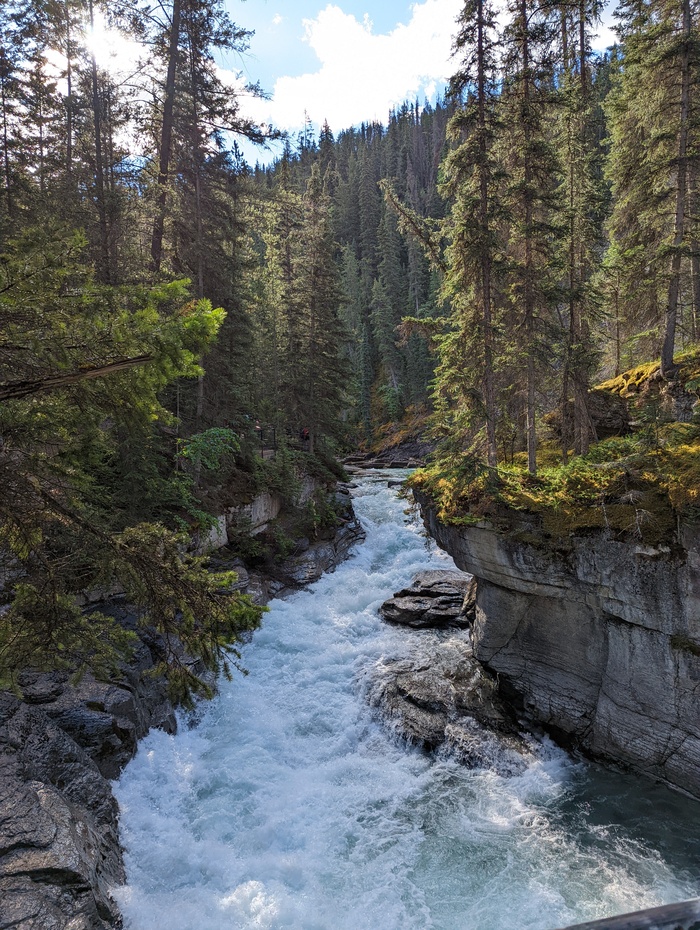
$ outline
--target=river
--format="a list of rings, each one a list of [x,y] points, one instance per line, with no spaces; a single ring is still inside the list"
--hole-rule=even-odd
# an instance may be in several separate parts
[[[222,683],[219,696],[200,708],[196,723],[183,717],[176,737],[155,730],[146,738],[114,789],[121,808],[121,838],[125,847],[128,885],[116,893],[129,930],[478,930],[543,930],[696,896],[700,893],[700,806],[660,786],[575,760],[551,745],[522,774],[506,778],[490,770],[469,771],[448,758],[427,756],[402,744],[369,706],[363,694],[363,672],[383,657],[403,655],[410,633],[383,623],[376,614],[380,604],[421,569],[454,567],[450,559],[425,540],[417,523],[387,484],[387,472],[362,477],[353,497],[368,537],[347,562],[305,591],[273,604],[251,642],[242,649],[247,674]]]

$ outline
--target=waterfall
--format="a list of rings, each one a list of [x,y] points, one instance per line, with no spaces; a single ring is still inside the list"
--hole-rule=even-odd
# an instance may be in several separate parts
[[[128,930],[464,930],[542,930],[694,896],[700,892],[700,805],[644,780],[625,777],[576,760],[552,746],[512,778],[491,770],[467,770],[448,756],[429,757],[403,744],[364,699],[361,683],[370,664],[406,653],[408,633],[381,622],[376,609],[420,569],[453,567],[451,560],[428,543],[383,473],[360,479],[354,504],[368,537],[347,562],[303,592],[274,603],[242,655],[247,674],[222,683],[218,697],[200,707],[196,723],[182,715],[177,736],[152,731],[116,785],[129,884],[116,892]]]

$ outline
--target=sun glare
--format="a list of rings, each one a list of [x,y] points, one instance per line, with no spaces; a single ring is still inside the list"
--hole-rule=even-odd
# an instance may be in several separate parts
[[[100,68],[113,73],[123,73],[134,69],[142,50],[139,44],[127,38],[117,30],[110,28],[100,11],[96,10],[94,16],[94,23],[92,29],[88,26],[85,34],[87,47],[95,56],[97,63]]]

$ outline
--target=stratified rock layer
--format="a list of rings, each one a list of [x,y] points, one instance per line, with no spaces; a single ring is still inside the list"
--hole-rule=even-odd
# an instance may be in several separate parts
[[[397,592],[381,606],[380,612],[384,619],[392,623],[405,625],[415,628],[454,626],[469,626],[473,619],[473,599],[469,596],[473,589],[473,579],[460,572],[444,570],[431,570],[418,573],[414,578],[410,587]]]
[[[683,546],[651,548],[609,538],[603,533],[566,539],[557,548],[551,540],[537,537],[537,526],[527,526],[527,543],[483,523],[476,526],[450,527],[440,523],[426,498],[419,499],[428,532],[451,554],[459,567],[477,577],[476,612],[473,636],[475,656],[497,675],[504,691],[519,700],[531,717],[548,727],[562,742],[576,745],[595,757],[613,760],[700,797],[700,534],[686,530]]]
[[[119,916],[108,889],[124,882],[124,876],[117,833],[117,806],[109,786],[90,757],[38,708],[27,706],[6,692],[0,696],[0,927],[21,930],[105,930],[118,924]]]

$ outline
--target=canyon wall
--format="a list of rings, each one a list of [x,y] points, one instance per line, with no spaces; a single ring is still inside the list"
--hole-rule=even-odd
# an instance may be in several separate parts
[[[427,530],[463,570],[477,577],[474,647],[477,658],[499,677],[502,690],[562,743],[659,779],[700,799],[700,528],[684,530],[682,546],[653,548],[613,539],[601,532],[554,541],[543,536],[534,523],[514,514],[514,525],[507,532],[486,522],[462,527],[441,525],[428,499],[417,494]]]

